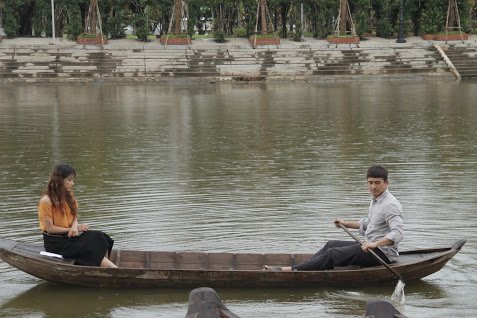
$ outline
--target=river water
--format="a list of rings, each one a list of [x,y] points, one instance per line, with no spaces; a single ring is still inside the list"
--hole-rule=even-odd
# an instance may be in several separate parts
[[[477,198],[472,187],[477,175],[477,81],[416,81],[323,83],[220,84],[0,86],[0,237],[42,243],[36,207],[53,167],[60,162],[69,163],[76,168],[75,193],[80,205],[81,221],[106,232],[115,239],[115,247],[122,249],[221,252],[257,252],[313,253],[329,239],[349,239],[346,233],[335,228],[331,222],[336,217],[354,221],[366,215],[370,198],[364,171],[373,164],[383,164],[390,172],[390,191],[402,202],[405,218],[405,237],[400,249],[447,247],[460,238],[468,238],[467,245],[440,271],[419,281],[406,283],[404,304],[394,303],[401,312],[411,317],[471,317],[477,312],[476,294]],[[66,287],[45,283],[0,261],[0,317],[185,317],[189,289],[106,289]],[[390,299],[395,285],[353,288],[257,289],[216,289],[229,309],[242,317],[362,317],[367,300],[374,298]]]

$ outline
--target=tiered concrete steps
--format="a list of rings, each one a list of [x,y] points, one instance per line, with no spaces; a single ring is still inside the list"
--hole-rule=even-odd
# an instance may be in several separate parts
[[[297,79],[318,80],[325,77],[381,76],[402,77],[415,75],[428,76],[452,76],[446,64],[432,46],[411,46],[391,48],[311,48],[293,49],[289,48],[229,49],[124,49],[34,48],[0,48],[0,82],[84,82],[96,80],[112,82],[137,81],[168,81],[175,78],[182,78],[216,80],[236,80]]]
[[[320,51],[315,53],[315,60],[317,61],[318,69],[315,73],[317,75],[345,75],[349,74],[360,75],[372,75],[427,74],[430,76],[448,72],[448,68],[444,61],[436,51],[431,47],[412,47],[410,48],[393,48],[387,49],[369,48],[335,51]]]
[[[463,44],[456,44],[454,45],[450,45],[443,49],[463,79],[470,78],[477,78],[477,48],[473,47]]]

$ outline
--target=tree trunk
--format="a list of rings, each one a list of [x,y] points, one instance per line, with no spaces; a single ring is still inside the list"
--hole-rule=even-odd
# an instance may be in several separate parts
[[[40,30],[33,30],[32,21],[33,16],[36,9],[35,7],[35,3],[33,1],[22,6],[21,10],[22,14],[19,18],[19,35],[23,35],[30,36],[32,35],[33,31],[35,31],[35,36],[41,36],[36,34]]]
[[[175,35],[179,35],[181,32],[181,23],[182,15],[181,17],[182,0],[175,0],[174,17],[174,25],[175,25],[174,29],[174,33]]]
[[[275,33],[278,29],[278,8],[275,8],[274,24],[274,31]]]
[[[287,4],[282,3],[280,7],[281,9],[282,27],[282,38],[287,38],[287,16],[288,8]]]
[[[295,14],[293,6],[290,12],[289,19],[289,30],[292,35],[294,31],[295,19]]]
[[[97,8],[97,0],[91,0],[90,4],[91,16],[90,24],[91,26],[91,34],[95,34],[96,36],[96,26],[97,16],[96,12]]]
[[[263,35],[267,35],[267,28],[266,11],[266,0],[260,0],[261,9],[260,7],[261,15],[261,22],[262,26],[261,33]]]
[[[222,6],[222,4],[219,4],[219,9],[218,16],[219,24],[218,29],[220,30],[224,30],[224,16]]]
[[[456,10],[453,5],[452,7],[449,1],[450,11],[448,7],[448,11],[449,15],[448,18],[448,23],[447,27],[452,28],[454,27],[455,20],[455,16]],[[452,32],[452,29],[451,30]]]
[[[311,23],[313,32],[313,36],[314,38],[318,38],[318,34],[317,19],[316,8],[316,4],[313,4],[311,7]]]
[[[346,35],[346,20],[347,10],[346,12],[347,4],[347,0],[340,0],[340,35]]]
[[[81,25],[84,26],[86,25],[87,19],[89,13],[88,9],[88,4],[83,3],[78,5],[80,10],[81,20]],[[84,30],[83,28],[82,32]]]

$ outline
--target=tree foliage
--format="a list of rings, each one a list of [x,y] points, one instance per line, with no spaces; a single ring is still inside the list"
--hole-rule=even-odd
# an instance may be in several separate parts
[[[445,27],[446,15],[445,1],[441,0],[435,0],[434,4],[428,3],[423,10],[421,18],[421,31],[425,34],[435,34],[441,31]]]
[[[135,27],[135,32],[143,38],[155,30],[162,34],[167,33],[172,25],[172,32],[178,32],[178,21],[172,22],[174,3],[187,6],[189,18],[187,22],[187,31],[190,35],[210,33],[216,30],[221,30],[227,35],[232,35],[236,29],[250,37],[257,27],[257,33],[269,33],[278,30],[281,37],[288,37],[306,32],[312,32],[313,36],[322,38],[334,32],[340,0],[162,0],[97,0],[100,10],[103,33],[115,38],[124,34],[124,28],[129,25]],[[51,8],[51,0],[0,0],[5,5],[0,8],[2,14],[4,31],[8,37],[52,35]],[[374,31],[378,36],[389,37],[399,29],[399,5],[401,0],[348,0],[357,33],[362,37],[367,33]],[[445,28],[448,0],[403,0],[404,10],[405,32],[413,32],[417,34],[428,32],[436,32]],[[91,0],[55,0],[55,35],[60,37],[65,33],[74,38],[83,32]],[[463,31],[470,31],[472,23],[477,17],[477,9],[476,0],[457,0],[460,16],[460,21]],[[301,9],[305,20],[301,23]],[[212,30],[208,27],[212,24]]]

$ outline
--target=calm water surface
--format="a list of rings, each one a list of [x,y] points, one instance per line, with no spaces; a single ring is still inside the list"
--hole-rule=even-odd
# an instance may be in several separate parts
[[[468,243],[442,270],[420,281],[406,284],[406,304],[395,304],[401,312],[411,317],[472,317],[477,311],[476,296],[477,197],[473,188],[477,175],[477,81],[374,81],[360,83],[232,84],[185,85],[180,84],[154,85],[0,86],[0,237],[41,243],[36,206],[54,165],[63,161],[76,167],[75,193],[80,204],[81,221],[110,234],[120,249],[222,252],[313,252],[329,239],[348,239],[348,235],[331,224],[335,216],[352,221],[365,216],[370,198],[365,179],[365,169],[378,162],[390,169],[390,191],[402,202],[407,230],[401,249],[447,247],[460,238],[468,238]],[[0,261],[0,317],[183,317],[187,310],[188,289],[104,289],[64,287],[45,283]],[[262,289],[216,289],[230,310],[243,317],[362,317],[366,300],[374,298],[390,299],[395,285],[356,288]]]

